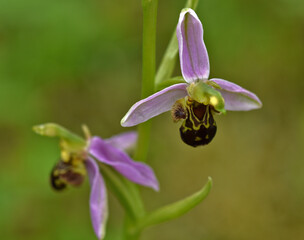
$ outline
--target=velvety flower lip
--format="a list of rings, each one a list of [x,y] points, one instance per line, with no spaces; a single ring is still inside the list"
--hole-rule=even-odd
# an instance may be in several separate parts
[[[241,87],[234,83],[222,79],[216,78],[208,80],[210,70],[208,53],[203,38],[203,26],[195,12],[191,9],[187,8],[182,10],[179,19],[176,32],[179,45],[179,51],[181,70],[183,77],[186,82],[172,85],[134,104],[120,122],[123,127],[128,127],[136,125],[146,121],[164,112],[169,111],[177,100],[184,98],[192,99],[199,104],[212,107],[217,112],[225,112],[225,110],[236,111],[246,111],[261,108],[263,104],[258,97],[253,93]],[[217,109],[217,104],[222,107]]]
[[[157,191],[159,190],[159,183],[152,169],[146,164],[132,160],[124,151],[135,145],[137,138],[136,132],[126,132],[104,140],[102,138],[95,136],[90,139],[88,150],[87,150],[90,156],[86,159],[85,163],[91,186],[90,205],[90,210],[93,227],[96,235],[99,239],[103,239],[105,234],[105,230],[108,214],[107,196],[105,184],[101,174],[100,173],[98,165],[95,160],[99,161],[114,168],[117,171],[131,181],[138,184],[149,187]]]

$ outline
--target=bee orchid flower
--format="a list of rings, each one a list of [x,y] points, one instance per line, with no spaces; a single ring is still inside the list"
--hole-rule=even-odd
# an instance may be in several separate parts
[[[35,132],[41,135],[55,137],[60,137],[61,158],[51,172],[51,185],[56,190],[63,190],[67,185],[78,186],[84,181],[86,175],[88,175],[91,187],[91,191],[89,203],[90,207],[90,211],[93,228],[98,239],[103,239],[105,235],[105,228],[108,216],[107,193],[105,184],[99,168],[98,161],[113,168],[122,175],[132,182],[151,188],[158,191],[159,185],[152,168],[143,163],[132,160],[126,152],[135,145],[137,138],[137,132],[128,132],[117,135],[108,139],[103,139],[97,136],[90,138],[86,141],[74,134],[56,124],[49,123],[33,127]]]
[[[123,127],[130,127],[146,121],[164,112],[171,110],[171,114],[174,122],[181,120],[183,121],[179,131],[182,139],[185,143],[194,147],[207,144],[212,140],[216,133],[217,127],[213,115],[223,113],[227,110],[232,111],[246,111],[259,108],[262,106],[260,99],[253,93],[229,81],[217,78],[208,79],[210,70],[208,53],[203,38],[203,29],[202,24],[197,15],[193,10],[189,9],[183,9],[180,15],[176,31],[178,40],[181,71],[185,82],[172,85],[134,104],[120,122]]]

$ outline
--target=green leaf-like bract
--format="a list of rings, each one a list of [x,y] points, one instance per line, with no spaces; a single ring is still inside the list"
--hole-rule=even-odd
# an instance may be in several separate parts
[[[211,177],[209,177],[207,182],[203,188],[199,191],[188,197],[184,199],[179,201],[160,208],[151,213],[147,214],[138,224],[137,228],[142,229],[149,226],[158,224],[167,221],[177,218],[191,210],[193,208],[205,199],[208,195],[211,189],[212,185],[212,181]]]

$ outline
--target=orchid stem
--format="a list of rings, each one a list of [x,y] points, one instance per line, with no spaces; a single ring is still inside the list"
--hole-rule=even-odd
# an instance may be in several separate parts
[[[157,12],[158,0],[142,0],[143,16],[143,50],[142,57],[142,84],[141,97],[145,98],[154,93],[155,68],[156,48],[156,32]],[[146,161],[149,146],[151,129],[151,122],[149,121],[142,124],[138,126],[138,144],[134,156],[135,159],[139,161]],[[127,215],[125,219],[124,232],[123,230],[124,240],[135,240],[139,239],[140,231],[134,228],[137,224],[138,218],[133,221]],[[139,193],[137,188],[133,188],[132,191],[138,201],[136,204],[140,211],[139,216],[143,217],[144,209],[140,198],[137,197]]]
[[[123,240],[137,240],[139,239],[141,234],[141,230],[136,228],[136,222],[132,221],[128,216],[126,216],[124,221],[123,236]]]
[[[143,16],[143,38],[142,73],[142,86],[141,97],[145,98],[154,93],[155,67],[155,61],[156,55],[155,51],[156,47],[156,32],[157,12],[158,0],[142,0]],[[137,148],[135,154],[135,159],[141,161],[146,161],[150,137],[151,122],[147,122],[142,124],[138,128],[138,143]]]

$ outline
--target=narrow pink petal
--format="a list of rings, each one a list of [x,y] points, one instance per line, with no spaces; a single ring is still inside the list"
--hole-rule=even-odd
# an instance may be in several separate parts
[[[262,103],[260,99],[253,93],[245,89],[234,83],[230,82],[226,80],[214,78],[209,80],[212,81],[218,84],[222,89],[218,90],[222,95],[225,101],[225,108],[226,110],[235,111],[247,111],[260,108],[262,107]]]
[[[105,140],[106,142],[114,147],[119,149],[123,151],[127,151],[131,149],[135,146],[137,139],[138,136],[136,131],[129,131],[110,137],[112,138],[106,139]]]
[[[176,84],[166,88],[134,104],[120,122],[123,127],[131,127],[146,121],[162,113],[170,110],[172,106],[177,100],[187,96],[187,89],[186,91],[187,83],[179,83],[181,84]]]
[[[100,174],[98,165],[92,158],[88,158],[86,162],[86,166],[91,186],[90,203],[90,210],[92,223],[95,233],[99,239],[103,239],[105,234],[105,229],[108,216],[108,212],[107,197],[106,189],[103,178]]]
[[[89,149],[89,153],[102,163],[112,166],[116,170],[124,176],[131,181],[139,184],[145,186],[150,187],[157,191],[159,190],[159,185],[153,170],[147,165],[141,162],[137,162],[133,160],[124,152],[112,146],[105,141],[98,137],[92,137]]]
[[[179,50],[180,62],[182,74],[185,80],[190,83],[198,79],[208,79],[210,70],[208,53],[205,44],[203,40],[203,29],[202,24],[199,19],[195,12],[191,9],[184,9],[180,14],[179,20],[176,31],[179,44]]]

